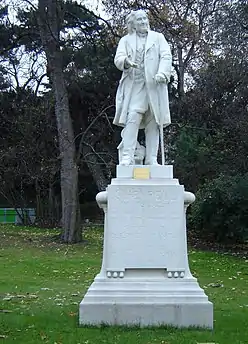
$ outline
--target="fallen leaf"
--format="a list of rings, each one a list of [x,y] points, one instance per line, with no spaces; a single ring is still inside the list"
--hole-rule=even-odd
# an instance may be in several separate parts
[[[30,294],[28,297],[32,299],[35,299],[39,297],[35,294]]]
[[[47,336],[46,335],[41,333],[40,336],[42,340],[46,340],[47,338]]]
[[[224,287],[224,285],[220,283],[211,283],[207,285],[214,288],[223,287]],[[206,344],[204,343],[198,343],[201,344]],[[210,344],[214,344],[212,343],[207,343]]]
[[[69,315],[69,316],[74,317],[72,316],[77,316],[77,313],[70,312]]]

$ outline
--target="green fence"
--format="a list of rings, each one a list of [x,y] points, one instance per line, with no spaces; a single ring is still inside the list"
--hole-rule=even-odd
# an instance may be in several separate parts
[[[22,209],[20,208],[17,209],[13,208],[0,208],[0,223],[7,223],[18,224],[22,224],[22,220],[19,214],[25,218],[27,220],[24,222],[28,223],[29,222],[28,219],[29,217],[30,222],[33,223],[35,222],[35,209],[31,208]]]

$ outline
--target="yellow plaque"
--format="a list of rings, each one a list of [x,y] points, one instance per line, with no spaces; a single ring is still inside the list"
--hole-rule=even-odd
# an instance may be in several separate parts
[[[150,179],[150,172],[149,168],[134,168],[133,173],[133,178],[136,179]]]

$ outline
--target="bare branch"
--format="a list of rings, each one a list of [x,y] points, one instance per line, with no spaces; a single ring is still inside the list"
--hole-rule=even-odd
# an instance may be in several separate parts
[[[84,140],[86,136],[91,128],[100,117],[109,109],[113,107],[114,107],[114,105],[110,105],[101,111],[99,115],[97,115],[82,134],[80,133],[75,139],[82,135],[80,141],[78,150],[77,155],[76,161],[79,162],[82,153],[83,143],[84,145]]]

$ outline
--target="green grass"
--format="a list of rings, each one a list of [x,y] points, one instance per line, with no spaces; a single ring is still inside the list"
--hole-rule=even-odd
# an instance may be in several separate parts
[[[49,238],[54,235],[54,230],[50,231],[3,225],[0,228],[1,235],[0,252],[0,292],[1,296],[0,331],[0,342],[7,344],[15,343],[22,344],[45,344],[94,344],[98,343],[121,344],[189,344],[206,343],[233,344],[248,343],[248,258],[235,258],[222,254],[194,251],[190,251],[190,262],[191,270],[197,278],[211,300],[214,304],[214,330],[210,331],[193,329],[189,330],[181,330],[170,328],[150,328],[146,329],[109,327],[95,328],[78,326],[78,305],[100,267],[101,259],[102,238],[103,234],[101,230],[91,229],[85,232],[86,243],[72,246],[67,246],[52,242]]]

